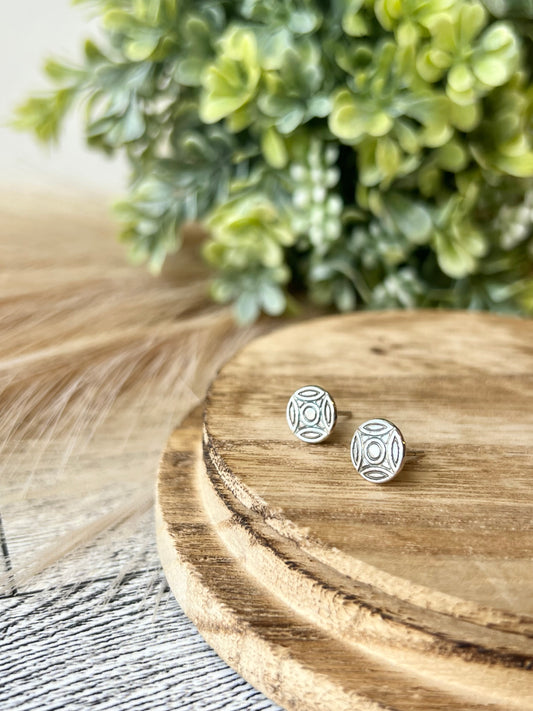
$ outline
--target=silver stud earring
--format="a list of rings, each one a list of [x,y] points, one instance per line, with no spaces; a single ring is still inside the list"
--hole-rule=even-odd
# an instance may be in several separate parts
[[[321,387],[314,385],[308,385],[300,388],[292,394],[288,402],[286,411],[288,424],[292,433],[302,441],[308,443],[317,443],[322,441],[330,435],[336,423],[337,413],[335,402],[329,393]]]
[[[353,465],[359,474],[368,481],[375,483],[384,483],[394,478],[402,469],[406,454],[406,444],[402,434],[398,427],[388,420],[380,418],[375,418],[365,422],[356,429],[351,444],[351,457]]]

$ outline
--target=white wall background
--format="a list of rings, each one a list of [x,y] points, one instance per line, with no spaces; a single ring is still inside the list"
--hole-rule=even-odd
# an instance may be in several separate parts
[[[90,5],[72,6],[69,0],[0,0],[0,187],[19,189],[23,188],[48,190],[56,188],[83,189],[93,192],[118,193],[124,189],[127,177],[126,167],[119,159],[109,160],[100,154],[90,150],[84,145],[81,127],[81,116],[71,116],[67,121],[59,144],[51,148],[41,146],[30,135],[17,132],[6,126],[14,106],[22,101],[30,91],[42,90],[48,86],[41,72],[44,58],[49,55],[79,59],[83,37],[94,33],[94,23],[90,23]]]

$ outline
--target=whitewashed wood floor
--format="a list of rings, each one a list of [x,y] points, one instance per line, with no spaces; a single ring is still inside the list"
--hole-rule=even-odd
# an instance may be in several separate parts
[[[49,381],[36,362],[49,369],[51,379],[64,377],[69,383],[71,361],[85,357],[87,347],[98,337],[99,308],[123,309],[117,324],[121,339],[138,327],[145,313],[146,340],[133,345],[172,354],[182,341],[165,341],[174,324],[172,288],[165,294],[144,271],[125,266],[123,247],[116,244],[101,203],[4,195],[0,202],[0,474],[0,710],[160,709],[253,710],[278,708],[229,668],[206,644],[182,612],[166,584],[157,556],[153,517],[153,495],[159,454],[175,420],[202,398],[208,369],[195,362],[178,377],[164,377],[164,362],[138,386],[130,383],[124,392],[117,392],[104,418],[97,411],[87,416],[82,402],[70,430],[62,428],[62,406],[39,435],[21,423],[22,435],[11,428],[28,397],[37,397]],[[47,312],[52,303],[66,309],[73,298],[77,308],[72,322]],[[10,387],[18,387],[30,371],[41,383],[33,392],[31,377],[13,403]],[[49,318],[50,329],[37,339],[42,318]],[[85,370],[77,385],[99,375]],[[30,421],[40,414],[29,408]],[[98,392],[91,406],[99,409]]]
[[[107,547],[105,564],[97,575],[55,588],[27,588],[23,591],[12,590],[0,599],[2,652],[0,656],[0,709],[189,709],[260,710],[277,708],[231,669],[209,648],[183,613],[169,590],[159,565],[154,542],[152,512],[148,512],[139,520],[137,529],[131,532],[130,549]],[[3,539],[4,565],[8,565],[9,540]],[[86,552],[94,556],[95,550]]]

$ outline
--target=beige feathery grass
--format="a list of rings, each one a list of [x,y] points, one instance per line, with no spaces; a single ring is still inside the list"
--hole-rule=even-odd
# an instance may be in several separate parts
[[[234,350],[262,328],[237,330],[228,309],[215,307],[208,299],[208,275],[199,257],[199,234],[191,229],[182,250],[158,278],[126,263],[125,249],[114,240],[114,228],[102,200],[67,196],[4,195],[0,201],[0,510],[4,534],[3,590],[35,585],[43,571],[53,571],[46,580],[52,584],[68,581],[73,568],[62,564],[77,551],[106,541],[104,533],[143,514],[151,506],[157,457],[169,431],[202,397],[215,371]]]

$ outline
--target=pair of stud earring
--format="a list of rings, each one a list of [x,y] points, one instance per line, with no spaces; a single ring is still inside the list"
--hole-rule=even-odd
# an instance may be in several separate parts
[[[384,483],[391,480],[401,471],[406,455],[406,444],[400,429],[386,418],[374,418],[363,423],[357,427],[352,438],[350,450],[352,463],[357,472],[366,480],[375,483]],[[287,420],[291,432],[302,441],[308,443],[317,443],[326,439],[334,429],[337,419],[337,410],[335,402],[329,392],[316,385],[309,385],[300,388],[292,394],[287,405]]]

